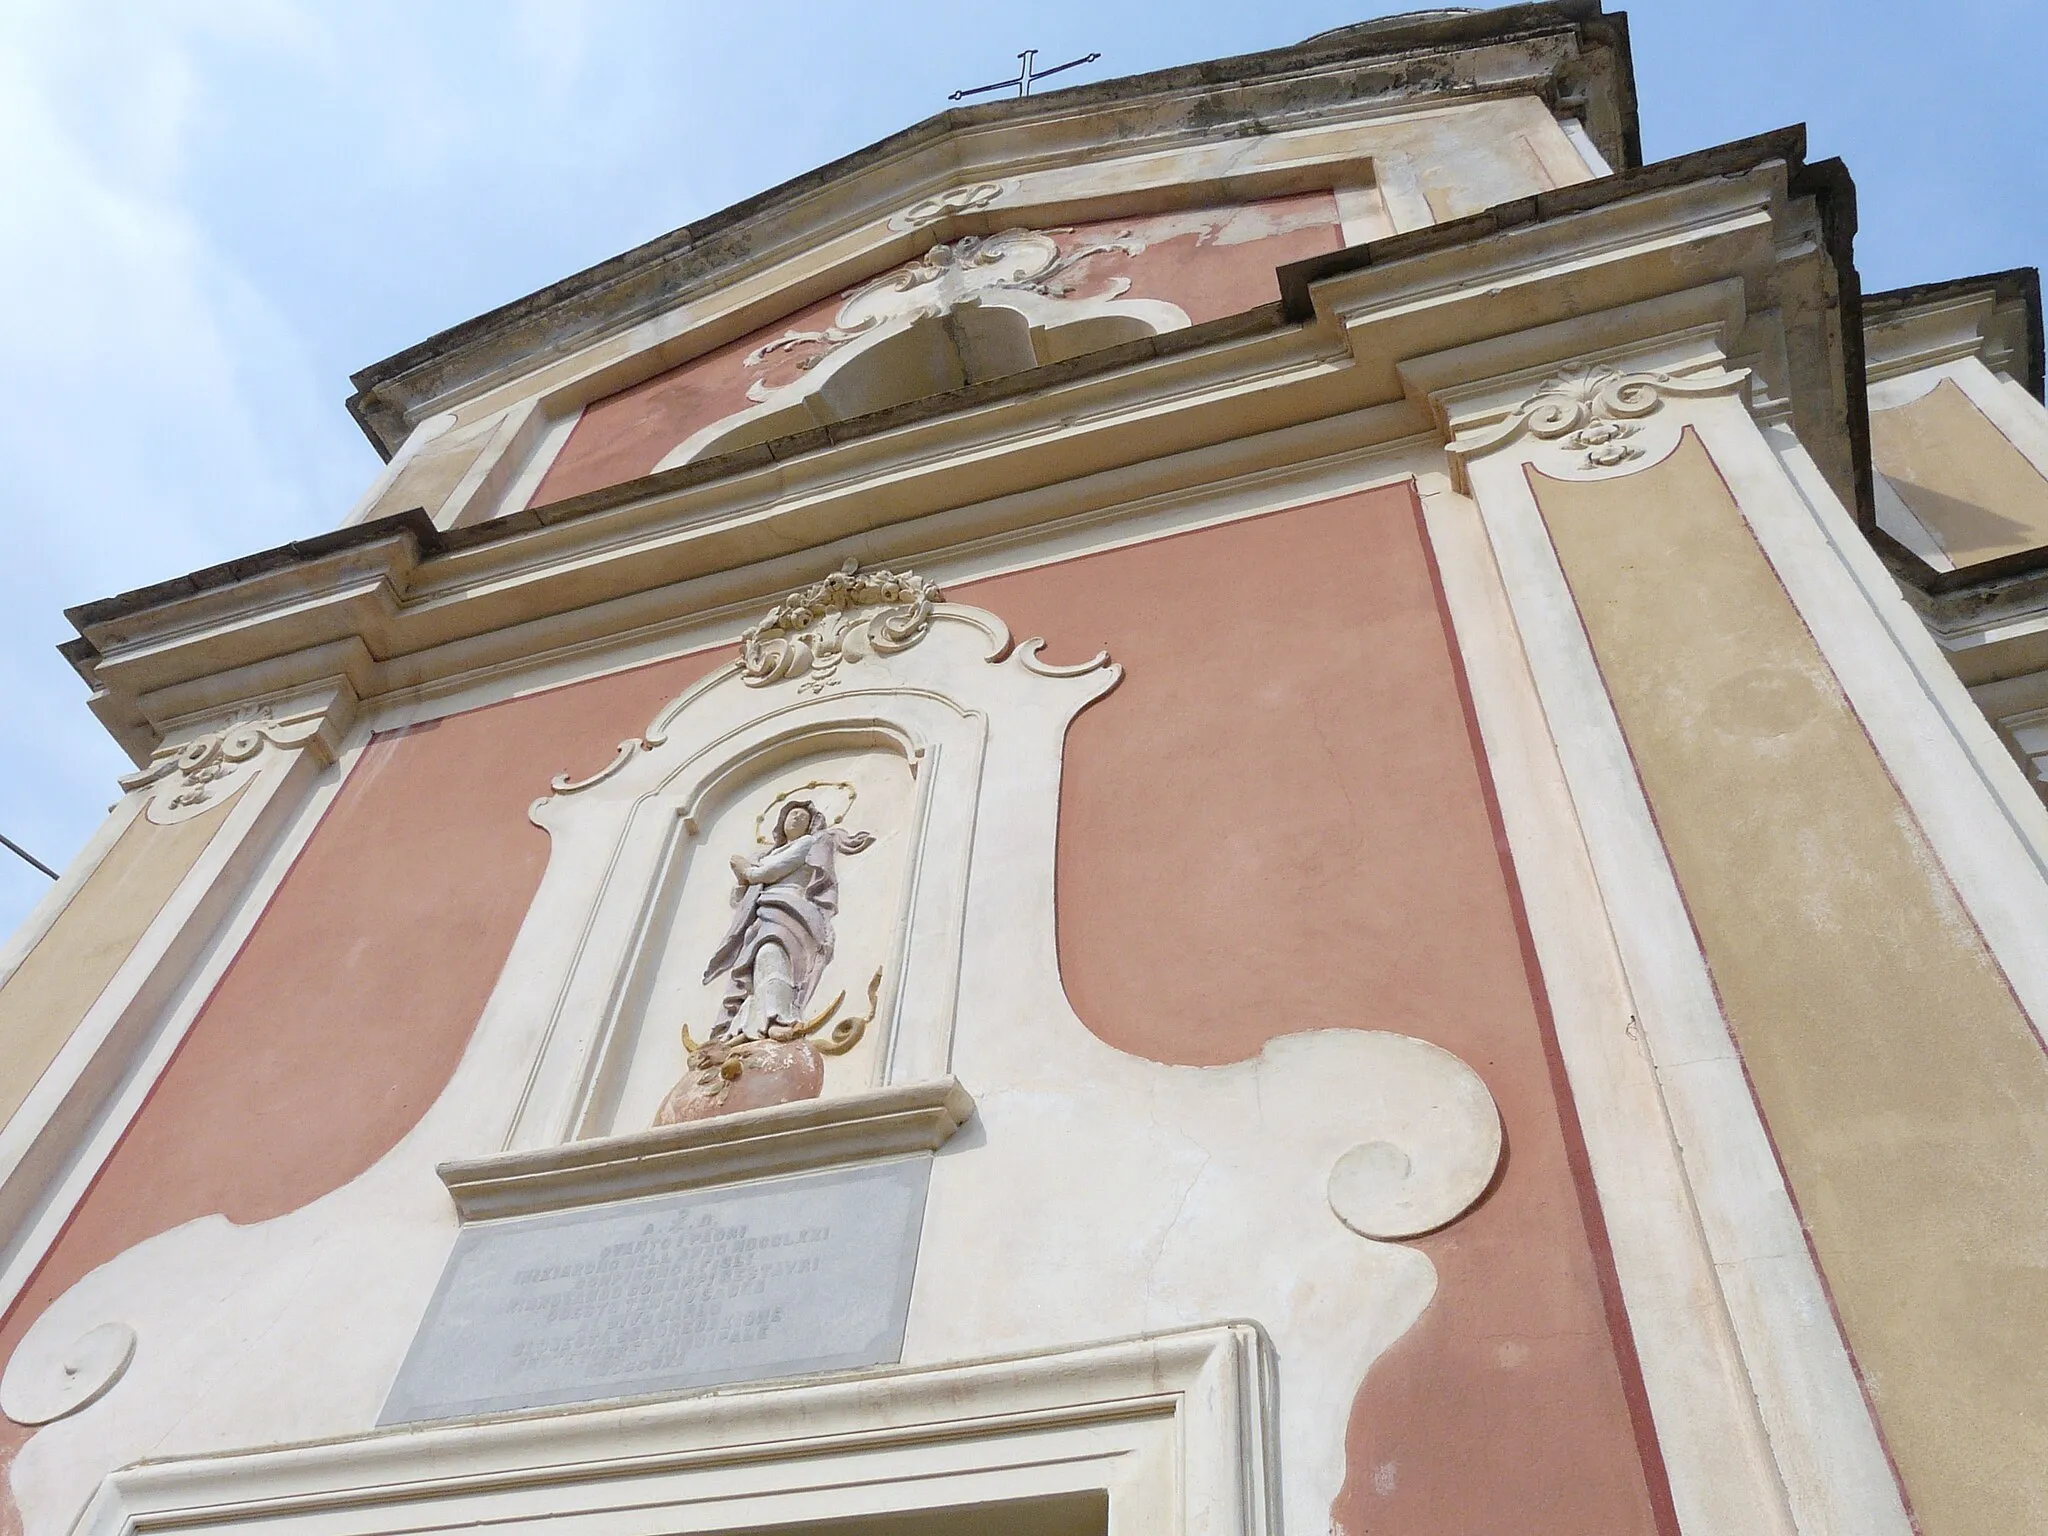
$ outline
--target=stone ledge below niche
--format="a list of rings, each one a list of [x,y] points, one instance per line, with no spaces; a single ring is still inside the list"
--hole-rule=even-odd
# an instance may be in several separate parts
[[[974,1114],[974,1100],[955,1078],[948,1076],[925,1082],[775,1106],[624,1135],[443,1163],[436,1167],[464,1222],[531,1214],[936,1149]]]

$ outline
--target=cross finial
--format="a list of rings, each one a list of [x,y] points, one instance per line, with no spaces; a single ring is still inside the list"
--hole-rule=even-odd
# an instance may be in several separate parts
[[[1034,68],[1038,49],[1026,49],[1018,54],[1020,69],[1016,77],[972,88],[957,90],[949,94],[948,99],[954,101],[1014,86],[1020,98],[1028,96],[1035,82],[1076,67],[1097,61],[1102,55],[1098,52],[1092,52],[1084,56],[1047,69],[1039,70]]]

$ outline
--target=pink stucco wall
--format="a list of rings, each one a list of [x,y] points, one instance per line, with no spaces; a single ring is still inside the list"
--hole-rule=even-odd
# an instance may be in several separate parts
[[[951,592],[1051,641],[1050,659],[1081,659],[1105,644],[1127,671],[1123,684],[1072,726],[1062,787],[1057,900],[1062,976],[1079,1015],[1102,1039],[1137,1056],[1199,1066],[1249,1058],[1276,1034],[1337,1027],[1401,1031],[1453,1050],[1483,1075],[1500,1103],[1508,1148],[1504,1171],[1486,1200],[1451,1228],[1417,1241],[1441,1276],[1436,1300],[1364,1382],[1349,1425],[1350,1478],[1333,1514],[1350,1536],[1465,1532],[1669,1534],[1669,1508],[1514,881],[1413,489],[1400,485],[967,584]],[[298,1207],[356,1176],[399,1139],[449,1080],[538,885],[549,847],[525,811],[555,772],[593,770],[675,694],[730,654],[711,651],[534,695],[378,739],[353,773],[0,1335],[1,1358],[45,1305],[89,1270],[142,1239],[210,1211],[249,1223]],[[1159,825],[1186,829],[1132,859],[1131,839]],[[28,1433],[0,1425],[0,1463]]]

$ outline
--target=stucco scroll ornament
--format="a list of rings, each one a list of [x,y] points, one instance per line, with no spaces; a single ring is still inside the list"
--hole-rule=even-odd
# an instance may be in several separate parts
[[[834,952],[839,895],[836,860],[872,847],[874,835],[842,826],[855,792],[849,784],[814,782],[772,800],[759,821],[772,826],[757,856],[732,856],[734,917],[703,973],[706,986],[723,977],[725,987],[719,1017],[702,1043],[683,1028],[688,1070],[657,1112],[657,1126],[817,1096],[824,1085],[822,1055],[842,1055],[860,1042],[874,1015],[883,974],[877,969],[869,985],[867,1015],[836,1018],[846,998],[843,990],[815,1015],[806,1013]],[[826,808],[835,798],[841,806],[836,817]]]
[[[265,747],[297,748],[318,733],[320,721],[281,725],[266,705],[240,709],[220,727],[177,745],[162,748],[147,767],[118,781],[127,791],[156,786],[145,808],[149,821],[170,825],[200,815],[241,787],[257,770]]]
[[[782,351],[800,352],[796,366],[809,371],[837,349],[893,320],[920,315],[937,316],[983,293],[1009,291],[1062,300],[1072,295],[1074,270],[1094,256],[1116,252],[1135,255],[1146,249],[1143,241],[1128,237],[1089,243],[1064,253],[1052,234],[1015,227],[990,236],[970,236],[932,246],[924,256],[850,291],[830,327],[819,331],[792,330],[750,352],[743,365],[755,369]],[[1089,302],[1108,303],[1119,299],[1131,286],[1129,278],[1117,277]],[[777,388],[762,377],[749,386],[748,398],[761,403]]]
[[[1519,411],[1530,434],[1546,440],[1560,440],[1569,448],[1583,452],[1582,468],[1611,468],[1641,456],[1641,449],[1627,440],[1636,435],[1635,420],[1654,412],[1659,402],[1658,378],[1648,374],[1625,374],[1608,367],[1569,368],[1550,378]]]
[[[934,245],[922,258],[857,289],[849,302],[849,308],[876,294],[908,292],[934,284],[968,290],[986,287],[1018,289],[1061,298],[1073,288],[1060,280],[1092,256],[1117,252],[1135,256],[1145,250],[1145,242],[1128,236],[1085,244],[1065,253],[1052,234],[1014,227],[990,236],[965,236],[953,242]],[[1130,286],[1128,279],[1118,278],[1107,296],[1118,296]]]
[[[1557,446],[1568,456],[1571,469],[1596,472],[1616,469],[1646,455],[1640,439],[1642,419],[1656,413],[1666,396],[1693,396],[1723,393],[1741,378],[1719,370],[1697,377],[1647,371],[1627,372],[1608,365],[1577,365],[1554,372],[1481,443],[1471,445],[1474,451],[1504,443],[1522,431]]]
[[[920,199],[891,218],[890,228],[900,231],[914,230],[949,216],[976,211],[997,201],[1013,184],[1007,181],[985,180],[957,187]]]
[[[743,635],[740,666],[745,683],[757,687],[800,678],[799,692],[820,692],[838,682],[839,666],[908,649],[929,631],[934,604],[942,597],[936,585],[910,572],[861,571],[851,559],[839,571],[791,593]]]

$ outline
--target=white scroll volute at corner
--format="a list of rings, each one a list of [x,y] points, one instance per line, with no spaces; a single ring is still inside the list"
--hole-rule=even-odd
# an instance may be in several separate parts
[[[1490,1187],[1501,1158],[1502,1134],[1498,1108],[1485,1084],[1472,1069],[1449,1052],[1436,1052],[1444,1058],[1436,1100],[1419,1122],[1422,1133],[1362,1140],[1339,1157],[1330,1174],[1326,1191],[1331,1209],[1346,1226],[1365,1237],[1384,1240],[1413,1238],[1446,1226],[1467,1212]]]

